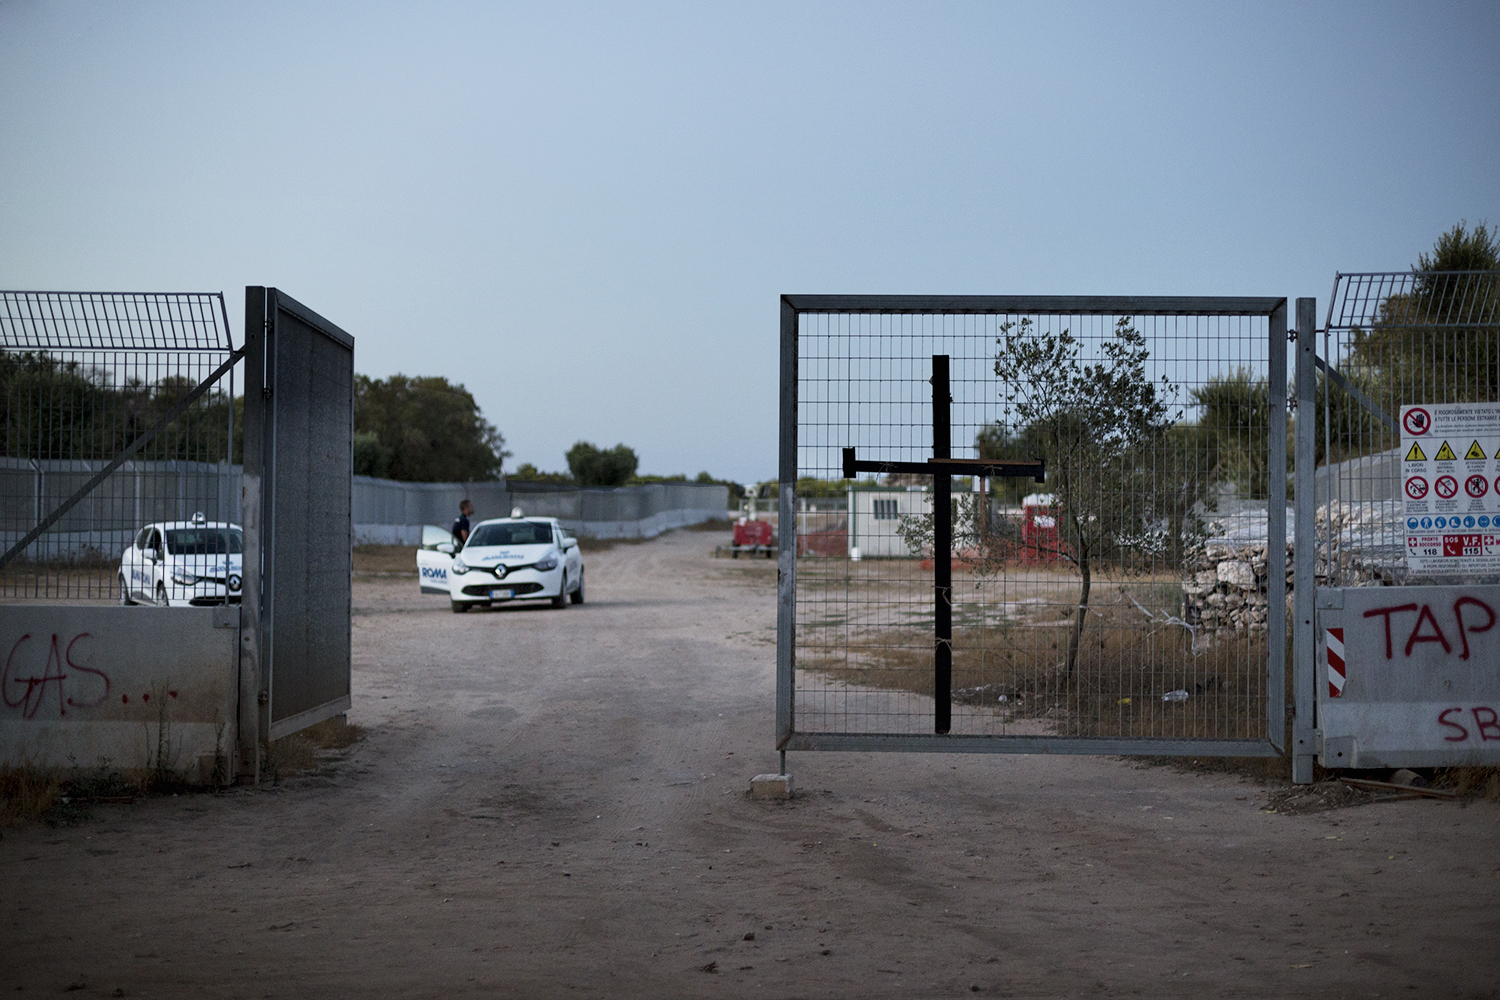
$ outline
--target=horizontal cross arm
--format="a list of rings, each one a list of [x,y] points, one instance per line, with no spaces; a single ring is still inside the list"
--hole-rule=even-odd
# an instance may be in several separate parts
[[[883,474],[900,473],[927,475],[965,475],[995,478],[1033,478],[1037,483],[1045,480],[1044,462],[1040,460],[1008,461],[981,459],[949,459],[914,462],[857,461],[855,448],[842,448],[843,478],[852,479],[863,471]]]

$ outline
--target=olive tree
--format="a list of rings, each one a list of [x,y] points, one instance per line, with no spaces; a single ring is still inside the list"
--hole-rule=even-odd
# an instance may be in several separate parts
[[[1180,492],[1155,467],[1155,455],[1179,413],[1171,414],[1178,389],[1165,376],[1154,382],[1147,376],[1148,347],[1129,317],[1119,317],[1097,360],[1084,360],[1080,341],[1066,329],[1056,333],[1037,330],[1029,319],[1002,325],[994,368],[1001,381],[1003,403],[1016,424],[1039,448],[1046,465],[1046,481],[1060,529],[1057,551],[1079,573],[1079,594],[1067,650],[1066,671],[1072,677],[1088,612],[1095,563],[1106,557],[1122,563],[1132,552],[1154,558],[1168,543],[1162,526]]]

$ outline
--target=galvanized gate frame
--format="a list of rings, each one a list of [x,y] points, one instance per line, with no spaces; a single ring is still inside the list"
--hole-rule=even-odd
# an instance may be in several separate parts
[[[1286,634],[1285,574],[1269,574],[1267,666],[1267,739],[1123,739],[1113,738],[797,732],[794,712],[795,682],[797,552],[795,495],[798,466],[798,345],[800,315],[821,313],[930,315],[951,314],[1179,315],[1267,317],[1268,323],[1268,379],[1271,400],[1286,399],[1287,301],[1284,297],[989,296],[783,295],[780,300],[779,521],[777,636],[776,744],[784,773],[788,750],[1129,754],[1279,757],[1285,745],[1285,643],[1276,638]],[[1286,496],[1286,408],[1273,405],[1270,416],[1270,496]],[[1286,530],[1284,503],[1268,504],[1268,551],[1285,548]],[[1313,690],[1310,681],[1297,684],[1298,697]],[[1306,463],[1309,495],[1312,477],[1311,452]],[[1310,331],[1314,322],[1310,318],[1298,327]],[[1300,300],[1307,303],[1307,316],[1312,317],[1313,300]],[[1299,389],[1303,356],[1299,351]],[[1299,487],[1304,465],[1298,461]]]
[[[352,336],[275,287],[247,286],[243,501],[244,557],[239,715],[242,766],[258,779],[263,749],[269,742],[347,710],[351,705],[349,644],[352,537]],[[333,349],[351,380],[344,400],[320,400],[343,418],[340,426],[317,426],[311,409],[277,403],[277,392],[299,403],[311,401],[304,380],[316,375],[306,357],[294,356],[289,345],[312,342]],[[307,476],[289,485],[303,502],[304,511],[278,511],[278,499],[288,486],[280,481],[294,451],[310,469],[318,465],[309,454],[316,448],[342,455],[341,467],[324,469],[327,491],[312,499]],[[301,642],[285,642],[279,676],[275,627],[290,632],[293,624],[303,624]],[[309,594],[306,584],[320,569],[332,593]],[[300,592],[279,594],[278,582],[303,584]],[[325,612],[313,635],[306,617],[318,610]],[[310,433],[300,436],[279,426],[284,423]],[[299,533],[304,536],[302,546],[287,544]],[[309,607],[311,597],[323,601],[323,609]],[[282,537],[278,537],[278,522],[287,523]],[[277,604],[285,606],[278,626]],[[294,703],[290,713],[281,702]],[[322,642],[312,651],[314,637]]]
[[[1315,443],[1316,439],[1316,373],[1321,361],[1316,354],[1316,298],[1296,299],[1295,356],[1295,394],[1298,417],[1295,423],[1294,467],[1295,471],[1294,536],[1293,656],[1293,711],[1292,774],[1294,783],[1311,784],[1317,752],[1315,679],[1316,545]]]

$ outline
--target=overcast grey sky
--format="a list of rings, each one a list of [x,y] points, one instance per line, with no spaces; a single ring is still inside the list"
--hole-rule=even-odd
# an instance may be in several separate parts
[[[354,334],[359,372],[442,375],[467,385],[520,461],[556,470],[575,439],[634,446],[646,472],[766,479],[775,473],[779,293],[1192,294],[1318,296],[1324,308],[1335,271],[1403,269],[1458,219],[1500,221],[1500,3],[1466,3],[375,4],[3,3],[0,10],[0,287],[37,290],[225,290],[238,343],[245,284],[277,285]]]

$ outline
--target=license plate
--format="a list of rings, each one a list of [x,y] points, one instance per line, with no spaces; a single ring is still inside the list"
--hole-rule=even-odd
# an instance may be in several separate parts
[[[508,599],[513,597],[513,590],[508,588],[502,589],[496,589],[490,590],[490,599]]]

